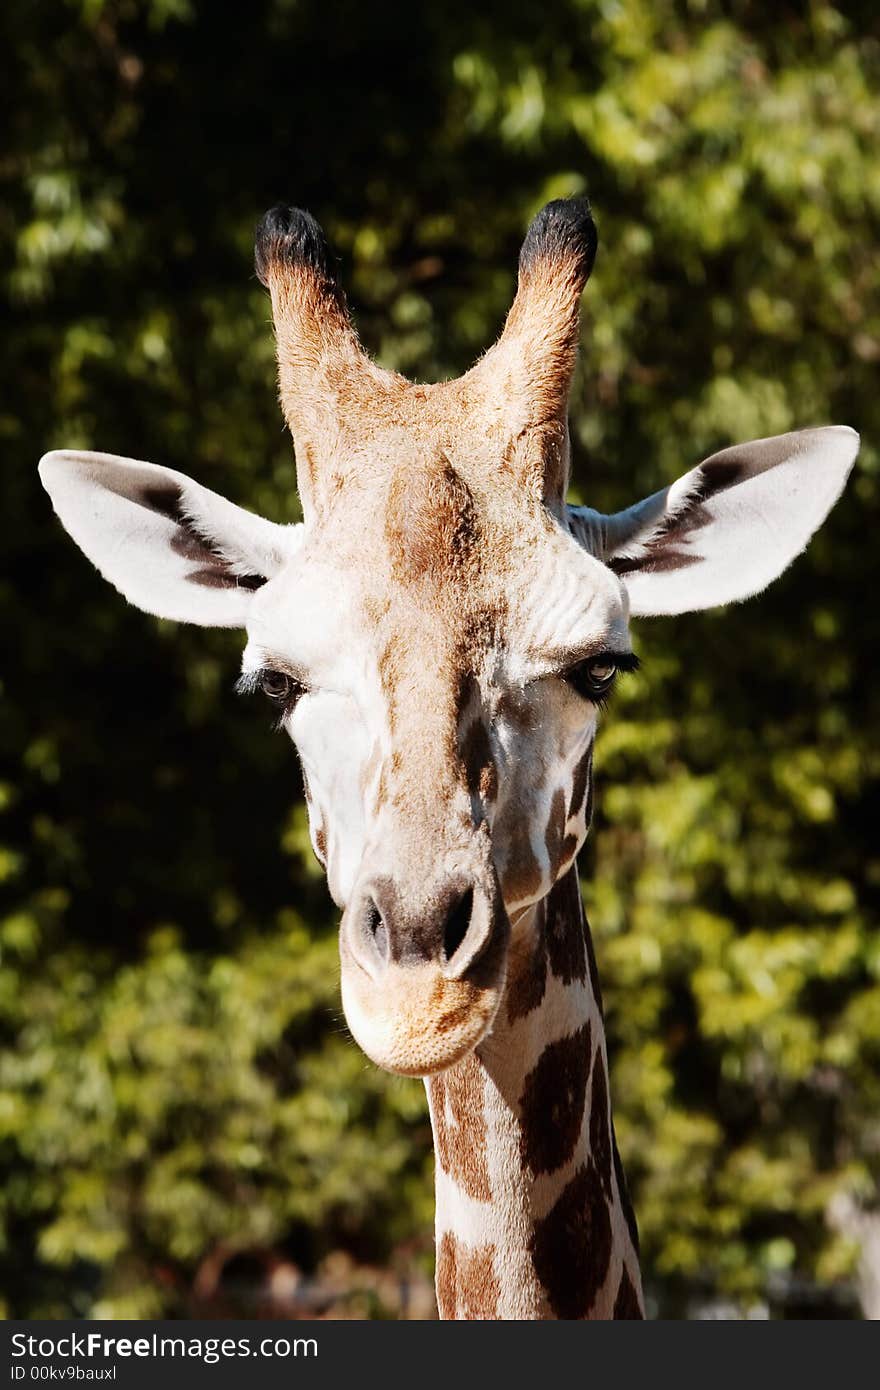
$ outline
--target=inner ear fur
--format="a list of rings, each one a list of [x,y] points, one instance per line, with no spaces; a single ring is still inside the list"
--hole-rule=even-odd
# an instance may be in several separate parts
[[[848,427],[830,426],[799,431],[734,446],[711,456],[671,485],[623,511],[605,517],[589,508],[568,508],[569,527],[582,544],[620,576],[627,587],[633,614],[670,614],[717,606],[757,594],[781,573],[804,548],[840,496],[859,448],[859,436]]]
[[[80,451],[56,451],[45,456],[40,465],[40,477],[65,528],[100,572],[133,604],[158,616],[213,626],[244,626],[252,593],[279,571],[291,553],[296,528],[279,526],[239,507],[179,472],[142,461]]]

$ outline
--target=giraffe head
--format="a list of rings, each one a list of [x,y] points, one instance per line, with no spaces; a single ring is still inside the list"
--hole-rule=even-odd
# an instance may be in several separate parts
[[[857,437],[848,428],[820,428],[726,449],[629,510],[609,516],[564,504],[569,468],[567,402],[578,339],[579,300],[597,250],[595,229],[586,200],[552,202],[534,220],[521,250],[518,291],[500,339],[461,379],[423,387],[379,368],[365,355],[354,332],[323,235],[308,213],[276,208],[257,228],[257,272],[270,292],[277,340],[281,406],[295,441],[304,523],[286,528],[260,519],[170,468],[98,454],[55,452],[42,459],[41,476],[64,526],[110,582],[144,611],[180,621],[245,628],[242,686],[265,694],[300,753],[314,846],[342,915],[340,934],[343,1002],[350,1027],[366,1052],[384,1067],[414,1075],[443,1070],[474,1048],[490,1028],[506,987],[511,936],[571,863],[587,832],[592,745],[598,709],[633,658],[628,625],[632,615],[684,612],[740,599],[763,589],[801,550],[839,495],[857,450]]]

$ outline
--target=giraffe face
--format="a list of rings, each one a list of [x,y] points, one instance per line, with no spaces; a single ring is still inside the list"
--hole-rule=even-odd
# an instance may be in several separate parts
[[[564,504],[569,464],[567,401],[577,346],[580,295],[593,264],[597,235],[585,199],[550,203],[533,221],[521,251],[517,294],[500,338],[478,364],[457,381],[421,387],[374,365],[357,342],[321,231],[307,213],[275,209],[257,229],[257,272],[272,295],[282,408],[294,437],[304,524],[285,528],[252,515],[173,469],[101,454],[55,451],[40,461],[41,478],[64,525],[99,570],[135,605],[166,619],[247,629],[243,680],[270,693],[303,761],[314,845],[343,914],[340,935],[343,1002],[354,1035],[377,1063],[397,1071],[426,1074],[448,1067],[478,1044],[490,1027],[505,989],[509,938],[528,905],[544,897],[575,855],[586,831],[595,704],[629,654],[628,615],[679,613],[749,597],[770,583],[804,546],[839,496],[857,451],[858,437],[845,427],[813,429],[725,449],[634,507],[609,516]],[[520,980],[517,1009],[532,993]]]
[[[246,681],[281,691],[280,720],[296,744],[303,768],[313,844],[343,915],[340,934],[343,998],[351,1030],[371,1058],[394,1070],[421,1075],[450,1065],[476,1044],[490,1025],[504,990],[509,926],[568,869],[586,834],[589,768],[598,701],[613,675],[591,697],[584,676],[629,653],[626,594],[621,581],[580,546],[544,504],[524,496],[517,484],[485,489],[485,441],[453,440],[428,451],[431,415],[412,434],[433,461],[358,471],[365,480],[343,489],[332,512],[307,521],[299,549],[280,574],[253,595],[243,667]]]

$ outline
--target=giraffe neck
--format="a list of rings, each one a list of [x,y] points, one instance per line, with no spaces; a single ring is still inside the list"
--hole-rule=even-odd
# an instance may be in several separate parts
[[[513,932],[508,989],[493,1030],[474,1055],[426,1081],[436,1155],[437,1294],[441,1318],[579,1319],[643,1316],[637,1233],[613,1133],[608,1092],[606,1048],[601,999],[590,936],[583,911],[575,864]]]

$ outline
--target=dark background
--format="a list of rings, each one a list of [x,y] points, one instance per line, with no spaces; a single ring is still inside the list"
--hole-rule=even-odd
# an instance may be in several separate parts
[[[253,223],[278,198],[310,207],[333,239],[364,342],[385,364],[427,380],[463,370],[496,334],[512,295],[518,246],[529,218],[548,197],[587,190],[600,227],[600,256],[585,301],[582,362],[572,403],[577,498],[607,509],[629,504],[730,442],[833,420],[861,430],[863,451],[846,495],[805,556],[766,596],[723,613],[641,623],[635,637],[644,662],[599,739],[597,827],[582,866],[608,1008],[618,1133],[642,1229],[646,1285],[654,1312],[879,1315],[877,1181],[880,1164],[880,972],[877,742],[880,118],[880,50],[874,5],[565,0],[410,4],[259,0],[230,9],[200,0],[32,0],[0,14],[0,271],[5,314],[0,343],[4,639],[0,966],[0,1290],[8,1316],[411,1315],[431,1310],[430,1137],[421,1085],[378,1074],[346,1037],[338,999],[334,914],[308,846],[294,755],[259,712],[232,696],[240,638],[155,622],[126,607],[62,534],[35,474],[46,448],[88,446],[164,462],[276,520],[297,518],[292,450],[276,405],[268,303],[251,270]]]

